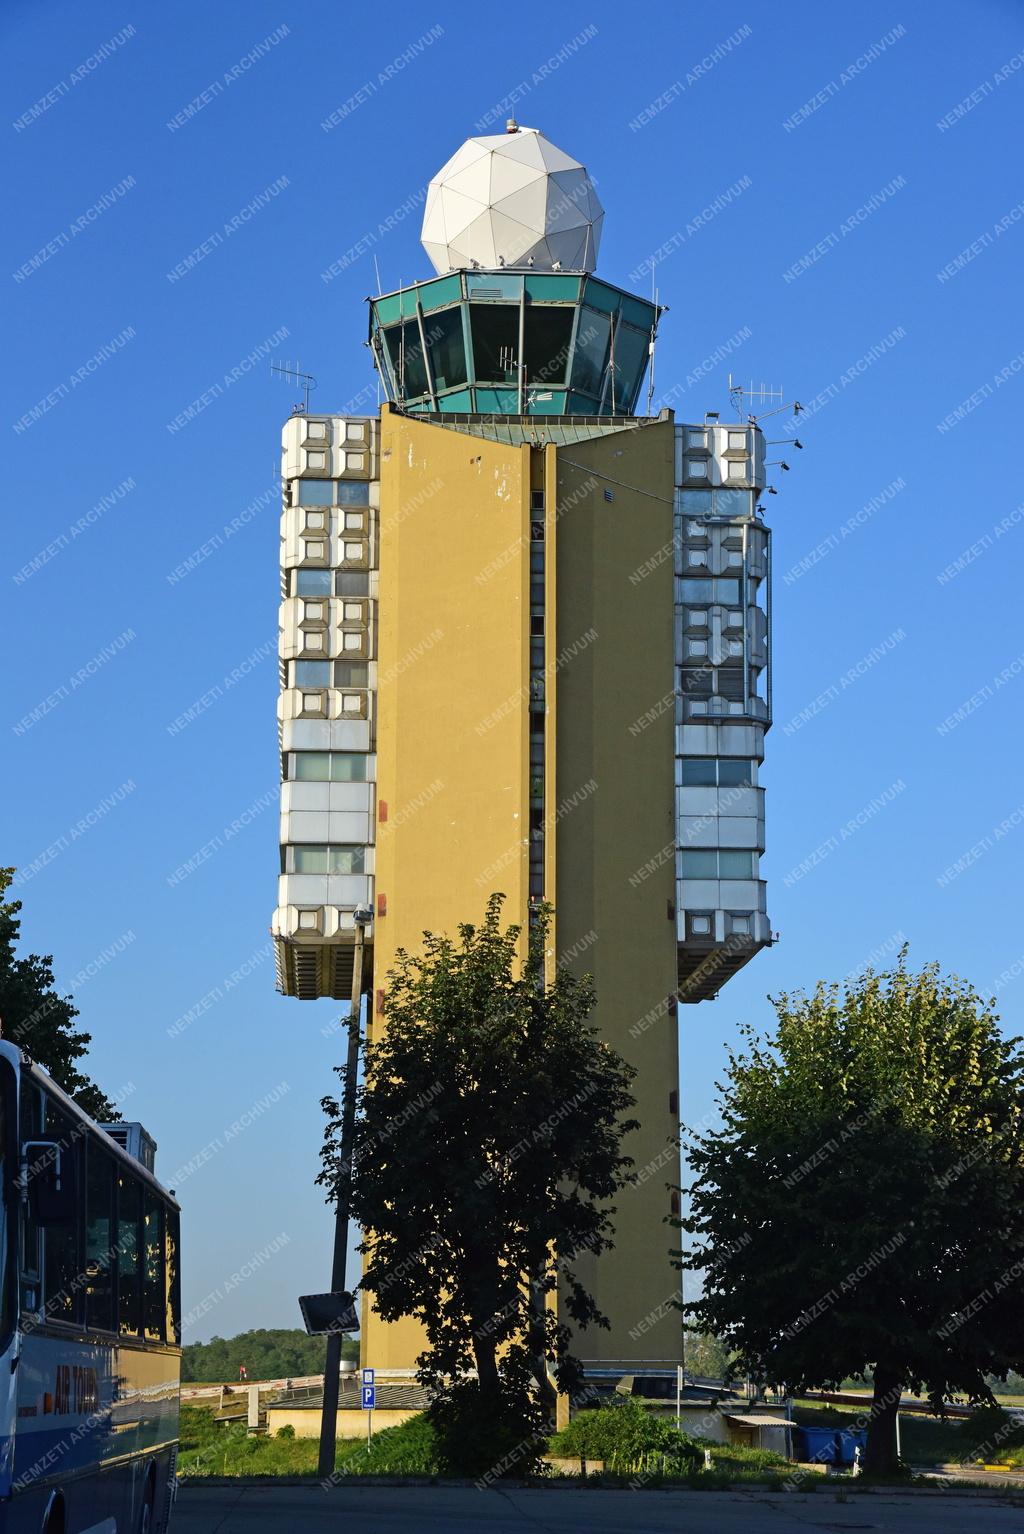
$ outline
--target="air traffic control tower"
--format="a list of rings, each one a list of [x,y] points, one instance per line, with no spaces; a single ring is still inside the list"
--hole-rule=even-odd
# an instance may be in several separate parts
[[[678,1156],[678,1005],[707,1001],[772,938],[758,863],[764,848],[764,800],[759,775],[770,714],[769,534],[758,501],[765,484],[763,435],[752,419],[677,424],[670,413],[636,415],[660,317],[655,305],[594,276],[604,215],[586,170],[535,130],[510,123],[507,134],[469,139],[429,184],[421,239],[437,275],[370,301],[369,341],[388,401],[374,417],[296,412],[283,427],[279,719],[282,768],[281,869],[273,924],[279,989],[289,997],[348,999],[352,984],[356,909],[369,908],[364,972],[370,1035],[386,1027],[385,982],[398,948],[417,951],[424,929],[450,933],[481,916],[491,891],[506,893],[505,919],[526,925],[533,902],[555,906],[551,958],[596,978],[598,1029],[636,1068],[637,1130],[628,1143],[639,1180],[619,1197],[615,1249],[580,1271],[612,1326],[577,1338],[576,1351],[593,1375],[672,1373],[681,1358],[681,1321],[669,1302],[680,1283],[668,1257]],[[413,1322],[386,1325],[364,1311],[363,1358],[385,1373],[411,1372],[422,1338]]]

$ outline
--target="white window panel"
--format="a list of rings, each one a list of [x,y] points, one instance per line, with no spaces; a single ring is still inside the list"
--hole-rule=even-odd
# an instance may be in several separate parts
[[[697,817],[687,816],[682,818],[677,827],[677,844],[680,851],[713,849],[719,845],[719,819],[715,814]]]
[[[687,786],[678,788],[676,797],[677,809],[677,822],[681,825],[686,817],[701,818],[708,816],[717,816],[719,810],[718,791],[715,786]]]
[[[324,812],[300,811],[284,813],[281,817],[281,844],[303,844],[317,846],[329,845],[329,816],[325,808]]]
[[[328,875],[298,875],[280,875],[278,882],[278,907],[298,905],[315,905],[327,903]]]
[[[281,806],[282,814],[291,814],[296,812],[313,813],[327,815],[331,807],[330,802],[329,791],[332,785],[327,782],[286,780],[281,786]]]
[[[718,823],[720,827],[720,847],[737,849],[756,847],[759,852],[764,849],[757,847],[757,838],[761,827],[756,817],[731,815],[720,817]]]
[[[305,750],[313,750],[322,751],[330,749],[332,724],[325,720],[312,720],[292,719],[283,721],[282,747],[284,751]]]
[[[750,817],[754,819],[763,818],[764,808],[764,789],[753,786],[724,786],[719,789],[719,813],[724,817]]]
[[[368,781],[350,782],[332,782],[327,785],[329,791],[329,808],[332,813],[352,813],[368,816],[373,808],[375,787],[372,779]],[[372,840],[373,827],[371,823],[369,829]]]
[[[366,845],[371,841],[368,814],[359,812],[332,812],[328,818],[329,823],[327,840],[330,845]]]
[[[370,726],[368,721],[347,720],[339,719],[332,722],[330,726],[329,749],[336,751],[367,751],[370,744]],[[374,756],[374,766],[377,761]]]
[[[370,904],[371,898],[370,876],[365,875],[331,875],[326,878],[328,899],[327,903],[337,906],[353,906],[359,904]]]

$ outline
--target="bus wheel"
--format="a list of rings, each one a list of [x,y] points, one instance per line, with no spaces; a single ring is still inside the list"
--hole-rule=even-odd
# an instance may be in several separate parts
[[[151,1469],[147,1477],[146,1486],[136,1528],[138,1534],[152,1534],[154,1525],[155,1481],[155,1472]]]

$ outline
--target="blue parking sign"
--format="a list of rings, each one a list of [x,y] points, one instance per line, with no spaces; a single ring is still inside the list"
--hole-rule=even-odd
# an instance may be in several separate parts
[[[370,1410],[375,1409],[375,1400],[376,1390],[375,1385],[371,1384],[368,1385],[364,1384],[361,1388],[361,1404],[363,1409]]]

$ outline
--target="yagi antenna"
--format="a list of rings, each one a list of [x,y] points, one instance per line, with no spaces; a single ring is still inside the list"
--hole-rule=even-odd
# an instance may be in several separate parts
[[[748,422],[756,425],[760,420],[792,408],[794,415],[798,415],[804,408],[798,401],[785,402],[784,390],[774,389],[762,384],[755,386],[752,381],[748,387],[734,382],[730,372],[728,390],[730,399],[737,412],[737,418],[742,421],[745,415]],[[762,407],[755,412],[748,407],[755,406]]]
[[[317,381],[314,376],[299,369],[298,364],[293,366],[287,362],[283,365],[271,364],[270,371],[285,377],[291,381],[299,383],[303,387],[304,397],[302,412],[308,413],[310,391],[317,386]],[[294,413],[298,413],[298,406],[294,406]]]

